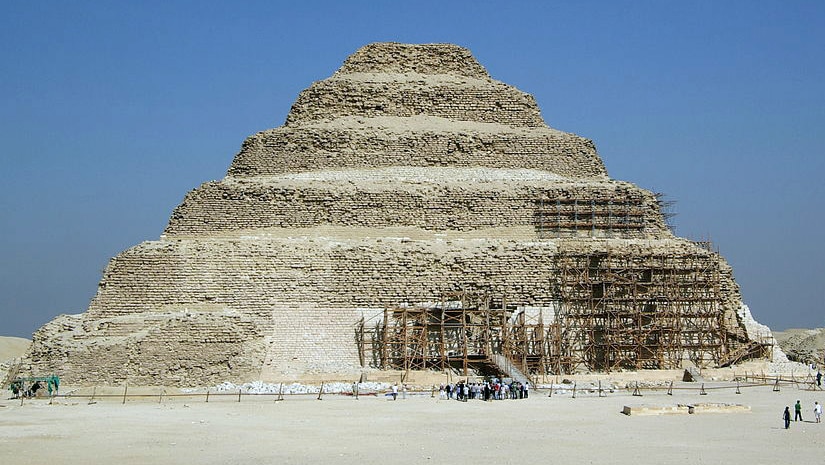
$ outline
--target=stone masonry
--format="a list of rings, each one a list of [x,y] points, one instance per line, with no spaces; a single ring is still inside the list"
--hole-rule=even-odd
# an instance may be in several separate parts
[[[159,240],[144,242],[113,257],[104,273],[97,293],[84,314],[59,316],[36,332],[28,360],[31,373],[57,373],[69,383],[201,385],[225,381],[294,380],[308,375],[352,380],[362,373],[353,332],[360,318],[375,319],[387,307],[436,301],[446,292],[475,291],[497,293],[523,308],[557,308],[555,259],[562,253],[602,253],[650,255],[692,254],[710,257],[719,264],[726,332],[739,341],[751,337],[737,315],[742,303],[730,267],[716,254],[671,234],[653,194],[630,183],[610,179],[592,141],[547,127],[532,96],[491,78],[468,50],[454,45],[375,43],[356,51],[332,77],[315,83],[299,95],[284,125],[248,137],[222,180],[205,183],[185,196]]]

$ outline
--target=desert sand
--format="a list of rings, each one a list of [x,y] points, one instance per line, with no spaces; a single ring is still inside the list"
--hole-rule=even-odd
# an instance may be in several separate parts
[[[825,391],[810,391],[804,383],[784,385],[775,393],[771,386],[742,387],[737,395],[735,383],[721,380],[743,375],[743,367],[705,371],[707,395],[700,395],[701,383],[680,382],[679,370],[620,375],[575,376],[579,386],[600,380],[605,385],[656,385],[659,390],[642,390],[642,397],[633,396],[631,390],[619,389],[600,398],[597,393],[556,389],[550,398],[548,389],[532,392],[530,399],[487,402],[440,400],[423,391],[393,402],[383,395],[354,397],[338,395],[287,396],[277,403],[274,396],[217,396],[170,396],[186,392],[168,387],[129,387],[126,402],[122,403],[123,387],[60,387],[66,397],[13,400],[5,390],[0,397],[0,463],[29,464],[63,463],[130,464],[340,463],[345,464],[506,463],[528,464],[561,461],[573,463],[671,464],[734,463],[822,463],[825,456],[825,424],[813,423],[813,401],[825,402]],[[622,415],[624,406],[668,407],[701,403],[742,404],[751,410],[743,412],[651,415]],[[779,367],[800,381],[810,374],[799,364],[776,365],[753,363],[744,367],[753,374]],[[781,416],[784,406],[792,406],[798,398],[802,402],[804,422],[793,423],[788,431],[783,428]],[[10,341],[12,357],[21,355],[28,341]],[[672,380],[676,388],[670,396],[665,388]]]
[[[825,452],[825,424],[813,424],[813,401],[825,401],[825,393],[788,385],[775,392],[768,386],[743,388],[739,395],[729,383],[708,383],[707,395],[700,395],[698,383],[677,383],[672,397],[664,390],[643,392],[642,398],[624,389],[600,398],[596,393],[557,392],[550,398],[547,391],[534,391],[529,399],[492,402],[441,400],[424,393],[393,402],[382,395],[358,399],[338,395],[289,397],[277,403],[272,396],[244,397],[240,403],[236,396],[211,397],[207,404],[202,397],[129,398],[124,405],[118,396],[98,398],[91,405],[87,398],[34,399],[0,401],[0,463],[29,464],[61,463],[122,464],[346,463],[350,464],[477,463],[542,463],[562,461],[573,463],[691,464],[710,463],[822,463]],[[696,403],[736,403],[751,407],[749,412],[627,416],[620,413],[625,405],[667,406]],[[797,398],[802,401],[805,422],[792,423],[790,430],[783,429],[781,414],[785,405],[792,407]],[[116,394],[123,389],[111,388],[96,392]],[[159,393],[149,388],[129,392]]]
[[[32,342],[28,339],[16,337],[6,337],[0,336],[0,363],[23,356]]]

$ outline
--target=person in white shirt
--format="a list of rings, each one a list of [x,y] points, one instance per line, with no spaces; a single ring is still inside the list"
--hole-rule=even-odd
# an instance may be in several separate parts
[[[814,411],[816,423],[820,423],[821,421],[822,406],[816,402],[815,403]]]

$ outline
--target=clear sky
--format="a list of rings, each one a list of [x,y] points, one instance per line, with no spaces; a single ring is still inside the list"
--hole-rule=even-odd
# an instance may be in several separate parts
[[[26,337],[57,314],[84,312],[109,259],[130,246],[159,237],[173,208],[201,182],[222,178],[245,136],[281,125],[296,95],[314,81],[326,78],[357,48],[372,41],[451,42],[468,47],[494,77],[534,95],[549,126],[593,138],[611,176],[665,194],[676,203],[675,230],[682,237],[712,240],[733,267],[744,298],[757,319],[776,329],[825,326],[823,303],[825,284],[825,183],[825,2],[821,1],[455,1],[203,1],[6,1],[0,15],[0,163],[0,335]]]

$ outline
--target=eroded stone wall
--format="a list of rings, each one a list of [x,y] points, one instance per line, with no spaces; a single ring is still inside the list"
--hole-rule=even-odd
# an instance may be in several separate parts
[[[457,126],[454,132],[429,132],[425,131],[391,132],[384,128],[364,129],[350,123],[345,128],[284,127],[258,133],[247,139],[229,169],[229,174],[236,177],[277,175],[282,173],[341,168],[373,168],[395,166],[441,167],[445,166],[540,169],[567,177],[605,179],[606,172],[592,141],[581,137],[556,131],[500,132],[499,128],[489,128],[489,132],[481,132]],[[447,121],[430,123],[450,127]]]
[[[371,73],[414,73],[427,75],[436,74],[450,74],[479,79],[488,78],[488,73],[480,63],[476,60],[468,49],[452,44],[419,44],[415,45],[396,43],[372,43],[361,48],[345,60],[344,64],[336,74]]]
[[[345,116],[375,117],[382,116],[408,117],[424,115],[462,121],[497,123],[518,127],[540,127],[545,125],[533,96],[501,83],[485,82],[483,87],[479,85],[450,85],[434,86],[416,85],[403,81],[392,83],[342,79],[328,79],[316,83],[300,93],[289,113],[285,125],[289,126],[319,120],[327,120]]]
[[[671,236],[664,224],[654,195],[628,184],[612,183],[577,185],[560,183],[554,186],[545,182],[532,184],[510,180],[507,185],[451,182],[406,183],[390,180],[372,183],[356,183],[359,172],[348,173],[353,182],[308,181],[301,182],[285,180],[266,184],[252,180],[208,183],[189,193],[183,203],[173,212],[165,235],[199,235],[260,228],[306,228],[325,224],[334,225],[368,227],[411,226],[427,230],[467,230],[487,228],[537,225],[537,205],[540,199],[578,199],[582,202],[581,215],[588,216],[586,206],[593,200],[611,199],[615,205],[631,204],[643,213],[643,229],[617,229],[610,232],[615,237],[638,238],[659,238]]]

